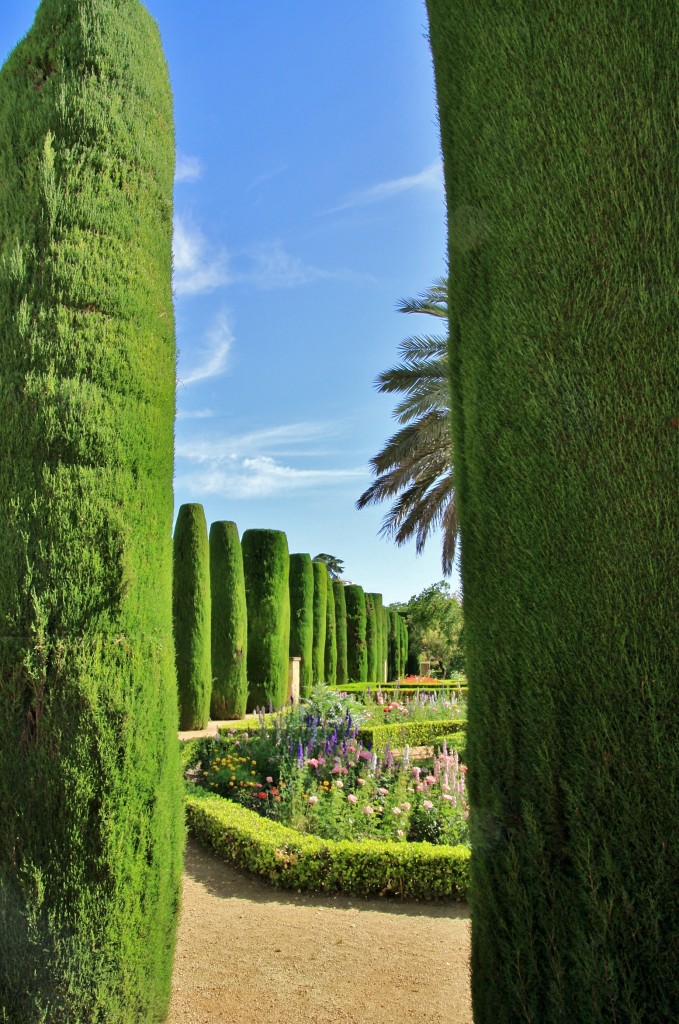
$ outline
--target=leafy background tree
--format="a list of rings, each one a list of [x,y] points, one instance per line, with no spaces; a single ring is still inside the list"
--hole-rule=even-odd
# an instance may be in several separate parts
[[[440,527],[443,533],[442,568],[444,576],[450,575],[453,568],[458,528],[452,459],[450,423],[450,394],[448,378],[447,334],[412,336],[400,343],[401,362],[378,376],[375,383],[380,393],[398,393],[405,395],[393,411],[394,418],[402,425],[370,463],[376,479],[355,503],[358,509],[396,498],[384,518],[380,534],[393,539],[399,547],[415,537],[417,554],[421,553],[432,531]],[[397,308],[400,312],[426,314],[447,322],[447,282],[441,278],[417,298],[402,301]]]
[[[336,581],[340,580],[345,570],[344,562],[336,557],[326,553],[320,553],[315,556],[313,561],[324,562],[331,580]]]
[[[440,581],[410,598],[408,602],[390,606],[400,611],[407,621],[409,633],[409,650],[420,658],[438,662],[438,672],[445,678],[455,672],[466,671],[463,644],[463,611],[461,595],[453,592],[448,581]]]

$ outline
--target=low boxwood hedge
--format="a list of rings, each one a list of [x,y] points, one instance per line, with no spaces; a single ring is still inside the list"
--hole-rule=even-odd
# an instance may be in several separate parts
[[[361,896],[393,896],[422,900],[464,900],[468,898],[470,851],[466,846],[449,847],[423,843],[396,843],[372,841],[330,841],[311,835],[305,835],[265,818],[233,802],[194,786],[187,785],[186,809],[189,832],[203,845],[210,848],[227,861],[261,876],[278,888],[317,892],[338,892]]]
[[[462,719],[453,721],[447,719],[443,720],[408,722],[371,726],[361,726],[358,733],[358,737],[364,745],[379,755],[383,754],[388,743],[391,749],[401,749],[406,745],[413,747],[432,745],[438,737],[450,734],[452,729],[459,733],[466,729],[466,720]]]

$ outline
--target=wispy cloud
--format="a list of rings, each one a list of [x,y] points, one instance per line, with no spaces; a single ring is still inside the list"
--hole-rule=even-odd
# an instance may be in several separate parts
[[[209,409],[189,410],[178,410],[176,416],[176,420],[200,420],[213,418],[216,415],[213,410]]]
[[[263,454],[274,453],[278,455],[301,454],[311,454],[307,452],[300,452],[299,447],[314,441],[336,437],[342,433],[343,427],[336,422],[310,421],[303,421],[220,438],[200,439],[188,439],[178,442],[176,446],[176,454],[197,463],[212,462],[216,464],[227,462],[237,458],[247,458]]]
[[[214,326],[206,335],[208,344],[202,353],[202,361],[187,372],[179,372],[179,378],[182,384],[187,386],[196,382],[216,377],[224,373],[228,366],[228,359],[233,343],[233,335],[226,314],[222,312],[217,318]]]
[[[245,190],[245,194],[247,194],[260,185],[279,176],[287,170],[290,165],[286,164],[272,170],[261,174],[255,178]]]
[[[202,175],[203,167],[199,158],[178,153],[176,158],[175,177],[175,182],[189,182],[199,180]]]
[[[264,498],[272,495],[344,484],[370,477],[369,467],[327,468],[328,457],[337,453],[325,452],[323,468],[300,468],[282,460],[287,457],[292,459],[309,458],[315,454],[313,442],[341,435],[346,425],[336,422],[302,422],[272,427],[219,439],[177,440],[176,459],[186,461],[190,466],[178,474],[175,485],[192,495],[217,494],[232,498]]]
[[[332,277],[333,273],[305,263],[301,260],[285,251],[281,242],[277,240],[261,243],[248,249],[246,254],[250,262],[250,266],[237,276],[241,280],[248,281],[263,289],[288,288],[303,285],[315,280]]]
[[[200,230],[188,226],[177,214],[174,219],[173,248],[173,286],[177,296],[190,295],[211,292],[228,283],[230,279],[227,269],[228,258],[225,250],[211,251],[207,240]]]
[[[402,193],[414,190],[443,191],[443,176],[441,159],[440,159],[425,168],[417,174],[383,182],[351,193],[341,203],[323,212],[331,213],[384,201]]]
[[[281,463],[270,457],[260,456],[255,458],[233,459],[229,466],[216,466],[200,471],[178,476],[174,485],[193,495],[215,494],[234,499],[263,498],[278,494],[316,489],[320,486],[332,486],[355,480],[366,475],[365,469],[341,469],[337,470],[315,469],[298,469]]]

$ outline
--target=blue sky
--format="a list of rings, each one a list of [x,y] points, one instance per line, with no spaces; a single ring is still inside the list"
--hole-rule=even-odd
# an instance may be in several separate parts
[[[373,389],[376,375],[397,362],[400,339],[436,326],[429,319],[396,313],[398,300],[417,295],[445,271],[445,211],[434,87],[423,0],[342,0],[341,4],[302,0],[254,4],[247,0],[148,0],[146,5],[159,24],[174,92],[177,153],[175,201],[175,308],[179,354],[175,462],[175,512],[184,501],[202,502],[208,520],[232,519],[240,528],[283,529],[291,551],[327,552],[345,560],[346,577],[390,601],[404,600],[441,579],[439,536],[432,536],[423,555],[416,556],[414,542],[400,548],[378,534],[387,505],[356,511],[355,501],[372,480],[368,462],[398,427],[391,415],[396,399]],[[35,0],[5,0],[0,28],[1,61],[29,28],[37,5]]]

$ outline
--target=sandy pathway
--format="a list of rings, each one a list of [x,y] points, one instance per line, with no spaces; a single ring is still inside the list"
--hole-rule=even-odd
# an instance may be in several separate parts
[[[190,838],[186,849],[182,909],[175,960],[172,1005],[166,1024],[363,1024],[397,1024],[411,1020],[421,1024],[472,1024],[468,975],[470,914],[465,904],[371,900],[342,895],[332,896],[291,893],[274,889],[254,876],[237,871]]]

